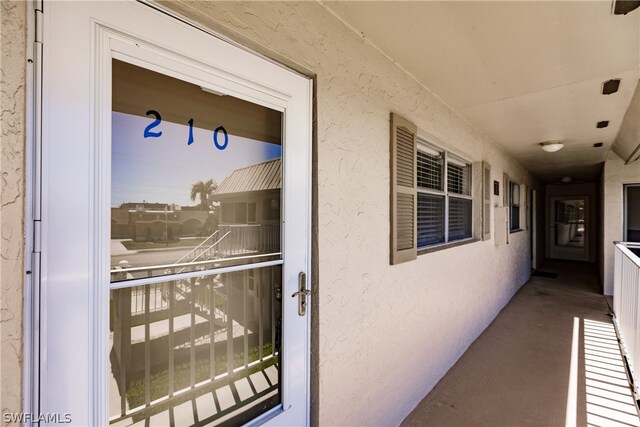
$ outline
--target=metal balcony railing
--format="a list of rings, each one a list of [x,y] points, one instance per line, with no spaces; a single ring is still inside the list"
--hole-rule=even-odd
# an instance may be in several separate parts
[[[219,225],[220,233],[226,237],[218,246],[219,251],[226,256],[254,253],[276,252],[280,251],[280,224],[244,224],[230,225]]]
[[[112,397],[119,396],[118,408],[111,409],[110,424],[143,421],[163,413],[170,414],[170,425],[181,425],[176,407],[192,401],[196,418],[207,423],[243,412],[252,402],[278,398],[280,333],[281,311],[279,303],[281,272],[279,265],[218,274],[202,271],[201,275],[145,285],[113,289],[111,293],[111,347],[110,362],[114,383],[111,391]],[[199,399],[225,387],[234,390],[232,402],[214,402],[218,409],[214,415],[204,416],[198,403]],[[141,277],[150,276],[158,266],[146,268]],[[257,374],[265,385],[261,388],[253,383]],[[251,393],[243,393],[239,388],[243,383]],[[113,274],[128,274],[126,270],[116,270]],[[181,266],[173,265],[169,275]],[[137,271],[144,268],[131,268]]]
[[[639,391],[640,367],[640,251],[640,243],[620,242],[614,242],[615,246],[614,265],[614,321],[619,334],[625,355],[634,384],[634,390],[637,396]]]

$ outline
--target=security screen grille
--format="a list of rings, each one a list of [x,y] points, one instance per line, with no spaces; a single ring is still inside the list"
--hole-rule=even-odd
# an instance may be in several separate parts
[[[471,165],[445,151],[421,141],[418,146],[417,163],[418,213],[417,221],[418,243],[419,248],[460,240],[472,237],[472,199],[470,194],[471,182]]]

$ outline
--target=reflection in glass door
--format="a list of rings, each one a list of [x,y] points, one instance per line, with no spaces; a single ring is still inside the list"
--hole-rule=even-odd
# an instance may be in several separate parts
[[[554,198],[552,202],[552,215],[553,223],[552,227],[551,252],[551,258],[574,260],[587,260],[587,202],[587,198]]]
[[[282,113],[123,62],[113,59],[111,195],[110,387],[110,425],[215,425],[225,422],[244,423],[281,403],[280,359],[282,310],[281,196],[282,184]]]

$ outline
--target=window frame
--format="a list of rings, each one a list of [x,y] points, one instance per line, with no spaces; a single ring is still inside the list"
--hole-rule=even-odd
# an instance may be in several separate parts
[[[623,241],[630,242],[629,235],[629,220],[628,216],[629,210],[629,196],[628,196],[630,188],[640,188],[640,182],[636,183],[627,183],[623,184]]]
[[[247,202],[247,224],[253,224],[257,223],[257,203],[255,202]],[[253,215],[249,215],[253,212]]]
[[[418,254],[431,252],[432,250],[456,246],[477,240],[474,236],[474,211],[473,188],[473,163],[468,160],[426,140],[426,139],[418,135],[416,146],[416,188],[417,198],[421,194],[444,197],[444,206],[443,221],[444,241],[422,246],[417,242],[416,247]],[[429,154],[429,151],[435,151],[443,156],[442,186],[442,190],[433,189],[420,186],[418,182],[417,173],[418,166],[417,161],[418,153]],[[451,198],[457,199],[468,200],[471,205],[471,210],[469,218],[470,224],[470,236],[454,240],[449,240],[449,206]],[[450,192],[448,188],[448,173],[450,160],[462,163],[468,168],[468,194],[463,194]],[[419,220],[418,211],[416,208],[416,236],[418,232],[418,222]]]
[[[522,184],[508,177],[508,183],[507,198],[509,210],[508,212],[509,216],[509,232],[510,234],[518,232],[524,230],[521,223],[522,212],[521,209],[523,205],[522,202]],[[516,229],[513,224],[513,217],[514,219],[513,210],[514,206],[518,208],[518,213],[517,217],[518,221]],[[513,203],[513,187],[517,185],[518,191],[518,203]]]

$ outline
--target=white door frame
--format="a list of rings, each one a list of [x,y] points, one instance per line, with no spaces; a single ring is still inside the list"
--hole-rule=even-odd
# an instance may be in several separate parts
[[[629,188],[634,187],[640,187],[640,183],[624,183],[623,186],[623,241],[629,241],[628,232],[628,192]]]
[[[538,267],[537,256],[537,191],[534,189],[530,189],[530,201],[529,205],[530,213],[530,224],[527,225],[530,227],[531,251],[532,251],[531,258],[532,266],[531,264],[531,269],[534,270]]]
[[[287,228],[283,230],[283,252],[286,258],[283,270],[283,354],[287,355],[282,375],[282,407],[268,413],[256,421],[261,422],[271,417],[275,423],[309,423],[310,343],[310,303],[305,318],[298,315],[297,298],[289,298],[298,288],[298,272],[306,272],[309,288],[311,244],[311,116],[312,84],[311,80],[208,34],[141,3],[121,2],[76,3],[70,7],[55,2],[44,5],[44,20],[42,151],[42,223],[40,239],[42,243],[40,358],[40,413],[71,413],[73,424],[102,425],[108,418],[108,333],[109,269],[109,217],[104,207],[110,205],[111,75],[111,58],[116,58],[255,103],[285,112],[284,183],[283,207]],[[78,169],[78,176],[87,176],[88,182],[60,181],[64,167]],[[184,57],[180,40],[194,43]],[[67,72],[75,77],[63,87],[59,86]],[[70,135],[63,150],[58,150],[62,135]],[[64,25],[80,28],[62,32]],[[69,108],[61,112],[51,106]],[[159,22],[165,31],[157,32]],[[91,56],[90,65],[82,61]],[[37,171],[32,171],[34,179],[38,179]],[[68,342],[60,342],[67,333]]]

